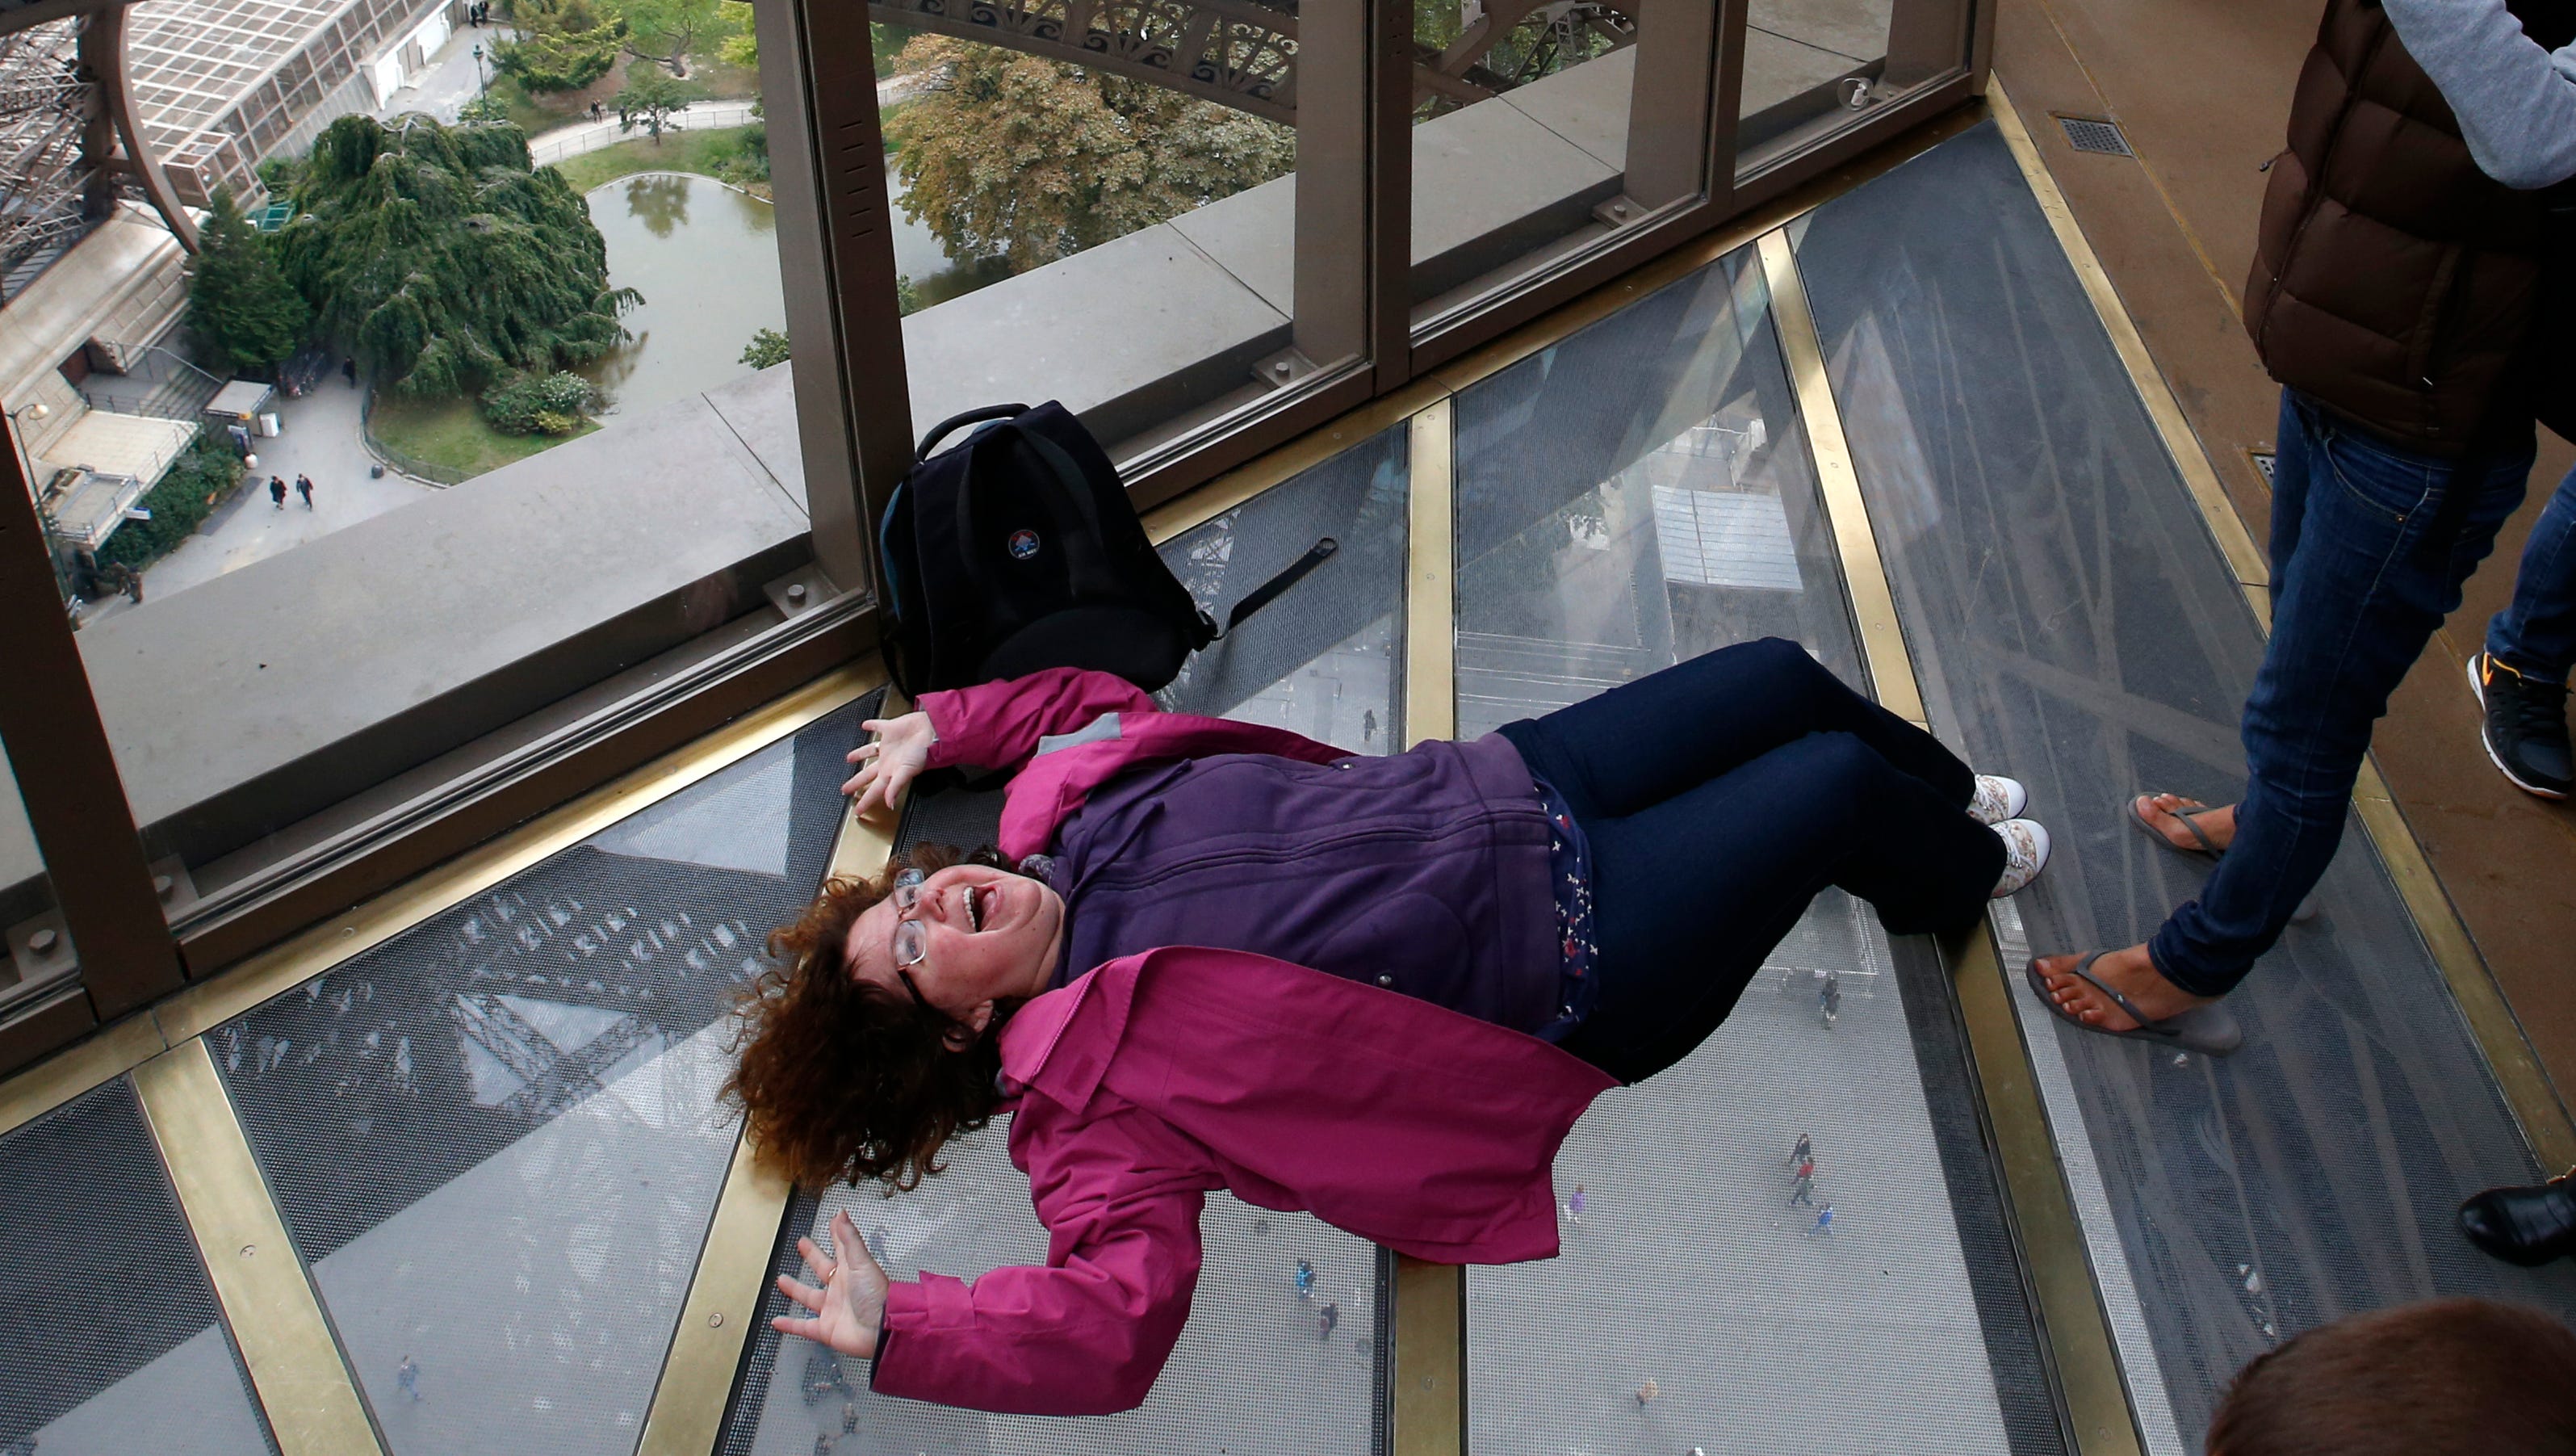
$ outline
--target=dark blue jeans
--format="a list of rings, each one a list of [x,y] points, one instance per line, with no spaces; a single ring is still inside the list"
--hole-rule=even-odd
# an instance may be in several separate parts
[[[2534,526],[2522,556],[2513,598],[2506,610],[2492,618],[2485,643],[2488,653],[2531,679],[2563,684],[2576,666],[2576,470],[2572,470],[2559,485]]]
[[[1933,737],[1853,692],[1794,643],[1771,638],[1705,654],[1547,716],[1502,727],[1528,764],[1562,793],[1592,847],[1599,1003],[1562,1047],[1625,1081],[1638,1081],[1687,1055],[1724,1019],[1751,978],[1821,889],[1834,884],[1872,903],[1890,932],[1960,931],[1979,917],[2004,865],[2001,840],[1966,816],[1974,774]]]
[[[2237,806],[2235,839],[2198,898],[2176,909],[2149,942],[2150,957],[2169,982],[2194,995],[2219,996],[2233,988],[2278,936],[2334,858],[2372,726],[2433,632],[2460,602],[2464,584],[2523,495],[2535,448],[2467,461],[2449,461],[2404,451],[2335,419],[2294,391],[2285,390],[2279,424],[2270,543],[2273,632],[2241,719],[2249,782]]]

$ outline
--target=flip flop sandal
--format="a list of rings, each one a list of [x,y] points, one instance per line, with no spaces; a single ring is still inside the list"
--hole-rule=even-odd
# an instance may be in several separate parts
[[[2105,952],[2098,951],[2085,955],[2072,970],[2075,975],[2084,980],[2139,1023],[2135,1028],[2116,1031],[2086,1022],[2057,1003],[2051,995],[2034,959],[2025,966],[2026,981],[2050,1013],[2065,1023],[2094,1034],[2147,1041],[2213,1056],[2226,1056],[2240,1048],[2244,1036],[2236,1019],[2218,1003],[2197,1007],[2157,1022],[2147,1018],[2120,992],[2091,974],[2090,968]]]
[[[2156,795],[2133,795],[2127,806],[2128,816],[2133,824],[2173,852],[2198,856],[2213,861],[2219,860],[2224,853],[2196,823],[2197,817],[2218,811],[2222,806],[2205,806],[2174,809],[2166,812],[2181,822],[2197,843],[2197,847],[2176,845],[2139,811],[2138,802],[2141,797],[2151,799]]]
[[[2223,857],[2225,850],[2217,846],[2196,823],[2197,817],[2216,812],[2221,806],[2204,806],[2163,811],[2180,821],[2197,842],[2197,847],[2176,845],[2138,811],[2138,799],[2155,795],[2132,796],[2127,805],[2127,816],[2133,825],[2172,852],[2200,857],[2215,863]],[[2309,895],[2294,911],[2290,918],[2292,924],[2305,924],[2314,920],[2321,912],[2314,895]]]

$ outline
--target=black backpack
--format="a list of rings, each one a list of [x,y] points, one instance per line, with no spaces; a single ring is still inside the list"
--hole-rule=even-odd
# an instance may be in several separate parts
[[[951,417],[924,437],[879,526],[885,575],[883,652],[892,678],[907,696],[1010,678],[1051,667],[1078,667],[1110,672],[1149,692],[1171,683],[1189,653],[1219,638],[1218,629],[1156,554],[1106,452],[1071,413],[1053,401],[1032,408],[1019,404],[986,407]],[[1329,537],[1242,601],[1229,616],[1230,631],[1338,549]],[[932,454],[944,436],[970,423],[980,426],[953,448]]]

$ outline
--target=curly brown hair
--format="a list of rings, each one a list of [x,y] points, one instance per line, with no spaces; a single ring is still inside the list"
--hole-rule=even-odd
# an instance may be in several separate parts
[[[844,951],[849,931],[859,916],[891,892],[893,875],[907,867],[930,872],[961,862],[1011,868],[989,847],[964,856],[947,846],[916,846],[875,878],[832,878],[795,921],[767,938],[772,965],[745,991],[735,1009],[734,1045],[741,1053],[723,1095],[743,1108],[757,1157],[809,1191],[872,1178],[904,1191],[942,1170],[936,1155],[951,1138],[984,1126],[1000,1104],[998,1033],[1019,1001],[1000,1002],[983,1034],[963,1050],[947,1044],[953,1022],[881,986],[851,976]]]

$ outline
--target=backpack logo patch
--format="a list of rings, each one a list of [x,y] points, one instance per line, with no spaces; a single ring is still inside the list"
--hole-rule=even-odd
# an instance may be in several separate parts
[[[1031,530],[1021,529],[1013,532],[1007,539],[1006,546],[1012,559],[1024,561],[1032,559],[1039,553],[1041,543],[1038,534]]]

